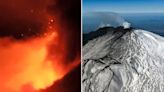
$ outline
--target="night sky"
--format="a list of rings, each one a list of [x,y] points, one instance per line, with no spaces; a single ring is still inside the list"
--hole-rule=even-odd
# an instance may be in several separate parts
[[[81,26],[81,1],[79,0],[19,0],[1,0],[0,3],[0,48],[1,52],[0,56],[0,77],[0,91],[7,92],[15,92],[15,90],[22,90],[20,92],[33,92],[42,88],[46,92],[60,92],[56,90],[61,90],[59,86],[53,87],[53,86],[58,84],[63,85],[67,88],[68,87],[75,87],[79,88],[75,90],[70,89],[69,91],[62,88],[63,92],[76,92],[80,91],[80,78],[76,78],[80,76],[80,68],[75,68],[80,66],[80,47],[81,47],[80,43],[81,36],[80,38]],[[43,81],[43,84],[38,84],[38,82],[34,83],[38,76],[46,76],[46,72],[40,73],[37,72],[46,70],[48,74],[50,70],[54,70],[50,67],[53,66],[55,70],[56,75],[52,77],[47,77],[50,78],[47,82]],[[47,85],[50,80],[60,78],[60,81],[57,82],[53,81],[52,89],[47,89],[43,87]],[[72,85],[64,84],[74,79],[78,79],[72,83],[69,83]],[[67,76],[73,76],[68,78],[70,80],[66,80]],[[43,68],[42,65],[44,66],[44,63],[47,65]],[[46,79],[46,78],[43,78],[39,80]],[[77,72],[71,72],[73,71],[79,71]],[[33,77],[33,74],[37,75]],[[26,84],[22,83],[29,82]],[[1,76],[2,74],[5,76]]]

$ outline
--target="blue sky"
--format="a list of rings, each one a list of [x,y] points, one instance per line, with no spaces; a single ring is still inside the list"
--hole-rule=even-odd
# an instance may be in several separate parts
[[[125,13],[164,13],[164,0],[83,0],[83,13],[88,12],[108,12]]]

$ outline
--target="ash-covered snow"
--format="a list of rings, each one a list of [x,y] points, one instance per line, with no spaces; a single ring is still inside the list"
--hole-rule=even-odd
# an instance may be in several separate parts
[[[82,92],[164,92],[164,38],[160,36],[153,33],[142,30],[132,30],[124,32],[120,31],[111,31],[100,37],[94,39],[88,42],[83,48],[82,74]]]

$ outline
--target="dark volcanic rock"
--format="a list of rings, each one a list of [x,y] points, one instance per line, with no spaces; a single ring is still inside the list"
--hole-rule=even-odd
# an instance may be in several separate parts
[[[129,31],[133,29],[132,27],[127,29],[125,29],[121,26],[115,28],[113,27],[107,27],[99,28],[98,30],[83,34],[83,45],[85,45],[88,41],[93,39],[104,35],[105,34],[110,32],[110,33],[114,32],[112,33],[121,32],[121,31],[124,32]]]
[[[60,80],[56,81],[55,81],[53,85],[46,89],[41,91],[42,92],[80,92],[81,90],[81,82],[80,84],[81,78],[81,66],[79,65],[75,68],[69,73]]]

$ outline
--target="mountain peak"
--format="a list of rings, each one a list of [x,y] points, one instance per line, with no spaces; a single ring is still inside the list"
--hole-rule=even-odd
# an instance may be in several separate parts
[[[119,33],[123,34],[127,32],[127,31],[131,31],[135,28],[130,27],[125,29],[123,26],[119,26],[117,27],[103,27],[98,29],[98,30],[83,34],[83,45],[84,45],[89,41],[98,37],[100,37],[104,35],[109,33],[110,34],[117,34],[117,33],[121,34]]]
[[[150,92],[154,90],[153,92],[163,92],[164,90],[164,89],[160,87],[163,86],[164,75],[163,71],[164,67],[164,51],[164,46],[163,48],[164,42],[164,38],[160,36],[153,33],[142,30],[130,29],[123,29],[122,27],[113,28],[115,29],[115,30],[107,32],[107,33],[88,41],[83,47],[82,76],[82,83],[84,92],[139,92]],[[103,30],[102,28],[101,33]]]

